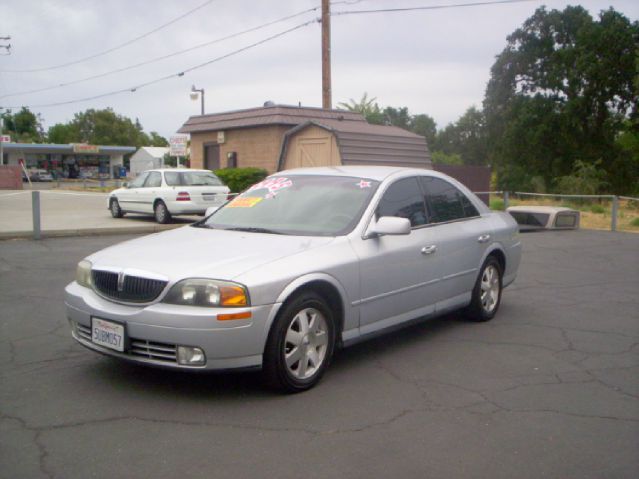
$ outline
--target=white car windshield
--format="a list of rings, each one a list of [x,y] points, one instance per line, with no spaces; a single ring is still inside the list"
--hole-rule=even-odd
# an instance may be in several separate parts
[[[330,176],[274,176],[254,185],[202,222],[199,226],[222,229],[281,234],[332,236],[346,234],[354,228],[379,183],[370,179],[350,177]]]
[[[164,172],[166,184],[172,186],[222,186],[223,184],[220,179],[211,172],[205,171],[188,171],[184,172]]]

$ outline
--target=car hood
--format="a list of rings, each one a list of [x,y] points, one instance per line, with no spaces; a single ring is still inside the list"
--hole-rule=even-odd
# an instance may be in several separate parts
[[[152,276],[161,276],[173,281],[191,277],[202,277],[231,280],[249,270],[276,260],[324,245],[332,241],[333,237],[313,237],[255,233],[209,229],[188,226],[181,228],[155,234],[125,242],[105,249],[91,255],[87,259],[92,262],[94,268],[135,271],[141,274],[148,273]]]

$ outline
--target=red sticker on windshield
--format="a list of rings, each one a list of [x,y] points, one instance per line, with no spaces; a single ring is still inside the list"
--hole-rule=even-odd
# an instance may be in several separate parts
[[[364,181],[363,179],[358,183],[356,183],[356,186],[359,186],[360,189],[366,188],[370,188],[371,186],[371,182],[369,181]]]
[[[283,177],[278,177],[274,178],[270,178],[256,184],[250,187],[247,191],[252,191],[262,189],[266,189],[270,192],[264,197],[269,198],[274,197],[279,191],[285,188],[292,186],[292,181],[287,178]]]

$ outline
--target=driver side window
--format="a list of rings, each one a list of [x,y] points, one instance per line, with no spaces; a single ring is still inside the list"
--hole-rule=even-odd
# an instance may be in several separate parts
[[[422,192],[416,177],[411,177],[398,180],[387,189],[379,203],[376,213],[377,219],[383,216],[393,216],[410,219],[411,227],[421,226],[428,223]]]
[[[140,174],[129,184],[129,188],[138,188],[142,187],[148,175],[148,172],[144,172]]]

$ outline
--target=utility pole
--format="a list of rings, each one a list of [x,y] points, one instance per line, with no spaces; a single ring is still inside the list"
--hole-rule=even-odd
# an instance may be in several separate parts
[[[330,36],[330,0],[322,0],[322,13],[321,17],[322,29],[322,107],[325,109],[332,109],[332,98],[331,75],[331,52],[330,47],[331,43]]]

